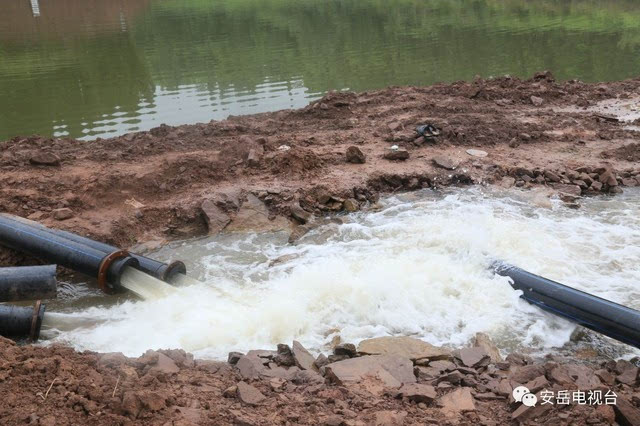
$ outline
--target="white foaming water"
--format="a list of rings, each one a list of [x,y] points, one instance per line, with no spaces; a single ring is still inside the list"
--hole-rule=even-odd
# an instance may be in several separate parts
[[[350,343],[381,335],[412,335],[438,345],[462,345],[478,331],[486,332],[503,348],[529,347],[542,352],[566,343],[575,326],[529,305],[509,286],[507,278],[493,275],[487,268],[491,260],[498,258],[533,272],[639,310],[640,252],[640,192],[632,191],[614,198],[584,199],[582,208],[573,210],[554,200],[552,209],[539,208],[526,201],[531,195],[518,191],[499,193],[476,188],[449,192],[442,197],[429,191],[387,199],[383,211],[355,214],[343,225],[330,224],[314,230],[293,247],[278,235],[224,235],[212,239],[191,241],[158,254],[186,260],[191,271],[200,271],[203,283],[181,288],[166,297],[143,301],[127,301],[116,306],[90,308],[73,315],[105,321],[94,326],[61,332],[54,340],[97,351],[121,351],[129,355],[139,355],[147,349],[182,348],[201,357],[224,358],[229,351],[274,347],[276,343],[299,340],[307,347],[321,351],[336,333]],[[284,262],[271,262],[286,254]]]

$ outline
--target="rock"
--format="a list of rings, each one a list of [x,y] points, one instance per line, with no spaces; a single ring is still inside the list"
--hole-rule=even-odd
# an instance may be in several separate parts
[[[516,421],[520,424],[525,421],[539,417],[548,411],[551,410],[552,406],[551,404],[543,404],[539,403],[532,407],[522,404],[513,412],[511,416],[512,420]],[[539,395],[537,400],[540,401]]]
[[[61,221],[69,219],[73,217],[74,215],[73,211],[69,208],[60,208],[52,211],[53,217],[56,220]]]
[[[236,365],[239,360],[245,354],[243,354],[239,352],[230,352],[228,355],[228,363],[232,365]]]
[[[598,192],[602,190],[603,186],[603,185],[601,182],[597,181],[593,181],[590,187],[592,190]]]
[[[223,391],[223,397],[228,398],[232,398],[237,396],[237,392],[238,388],[236,385],[232,385]]]
[[[524,386],[528,388],[530,392],[535,394],[537,392],[543,389],[549,388],[550,384],[544,375],[542,375],[524,384]]]
[[[325,366],[330,363],[327,357],[323,354],[319,354],[315,361],[314,360],[314,365],[318,370],[322,367]]]
[[[540,376],[545,376],[545,370],[542,365],[536,364],[538,365],[528,365],[519,367],[510,375],[510,379],[520,384],[524,384],[533,380]]]
[[[618,186],[618,182],[616,177],[612,170],[608,169],[599,175],[599,182],[603,184],[610,186],[608,187],[613,187]]]
[[[414,383],[410,383],[402,385],[398,392],[400,396],[405,397],[411,401],[418,402],[429,403],[435,399],[437,395],[436,391],[434,387],[429,385]]]
[[[447,349],[434,346],[424,341],[417,339],[403,336],[395,337],[388,336],[370,339],[362,341],[358,346],[358,352],[365,354],[373,354],[396,355],[408,358],[412,360],[418,360],[422,359],[437,360],[447,359],[451,357],[451,352]]]
[[[508,188],[506,189],[513,187],[515,183],[515,178],[508,176],[504,176],[501,181],[499,185],[504,188]]]
[[[559,182],[562,180],[561,176],[552,171],[548,170],[545,170],[543,174],[546,180],[550,182]]]
[[[43,152],[38,152],[34,154],[29,158],[29,162],[34,165],[56,166],[60,166],[61,159],[57,155],[50,152],[42,151]]]
[[[242,204],[236,216],[226,228],[227,231],[238,232],[250,231],[255,232],[265,232],[288,231],[291,227],[288,220],[281,216],[276,216],[274,220],[270,220],[270,215],[266,205],[253,194],[249,194],[246,201]]]
[[[343,356],[354,357],[357,353],[355,345],[351,343],[344,343],[337,345],[334,349],[334,354],[339,356]]]
[[[566,184],[557,184],[553,186],[559,193],[568,195],[574,197],[578,197],[580,196],[582,191],[581,190],[580,186],[576,185]]]
[[[237,395],[240,400],[244,403],[250,405],[257,405],[264,401],[266,398],[258,389],[250,385],[243,381],[242,381],[237,384]]]
[[[346,161],[350,163],[359,164],[364,164],[366,161],[366,156],[358,147],[354,146],[349,146],[346,151]]]
[[[541,98],[537,96],[531,96],[530,99],[531,103],[535,106],[540,106],[544,103],[544,99]]]
[[[633,365],[629,365],[623,372],[616,377],[616,381],[631,386],[635,386],[638,379],[638,373],[639,369]]]
[[[450,170],[454,170],[458,167],[459,163],[459,162],[452,158],[446,156],[440,155],[436,156],[432,158],[433,163],[442,168],[443,168]]]
[[[462,387],[441,397],[438,401],[438,405],[442,406],[442,411],[447,415],[455,415],[464,411],[476,411],[474,399],[471,393],[471,389],[467,387]]]
[[[633,187],[638,186],[638,182],[636,179],[630,178],[623,178],[622,181],[622,185],[629,187]]]
[[[291,350],[296,366],[303,370],[309,370],[316,371],[319,369],[315,365],[315,360],[313,356],[305,349],[301,343],[297,341],[293,341],[292,349]]]
[[[152,367],[150,371],[154,371],[159,373],[170,374],[174,374],[179,372],[180,370],[173,360],[167,356],[159,352],[158,353],[158,358],[156,363]]]
[[[467,149],[466,152],[468,154],[475,157],[479,157],[482,158],[487,157],[488,153],[485,151],[474,149]]]
[[[246,161],[247,161],[247,165],[250,167],[255,167],[259,166],[262,156],[260,152],[256,149],[250,149],[248,153]]]
[[[358,211],[360,207],[358,202],[354,199],[353,198],[349,198],[344,201],[343,206],[344,210],[348,212],[353,212]]]
[[[266,370],[266,366],[264,364],[264,360],[256,356],[250,355],[249,354],[240,357],[235,366],[239,371],[240,375],[245,379],[249,380],[258,379],[262,373]]]
[[[415,383],[416,379],[413,372],[413,365],[410,359],[396,355],[372,355],[349,359],[329,364],[325,367],[326,375],[332,382],[341,385],[351,384],[360,382],[369,377],[381,381],[383,385],[387,387],[398,388],[403,384],[408,383]]]
[[[292,352],[289,346],[285,344],[277,344],[277,354],[274,358],[275,363],[279,366],[295,366],[295,360],[293,356]]]
[[[306,224],[312,218],[312,214],[308,212],[301,208],[299,204],[298,204],[291,206],[291,215],[302,224]]]
[[[499,350],[496,346],[492,341],[489,336],[484,333],[478,332],[474,337],[473,342],[473,346],[480,347],[484,349],[489,356],[492,362],[495,363],[502,362],[503,360]]]
[[[403,161],[407,160],[410,156],[408,151],[406,149],[402,148],[397,148],[399,149],[391,149],[384,154],[383,157],[384,158],[388,160],[395,161]]]
[[[302,385],[309,384],[313,385],[318,384],[323,384],[325,381],[323,377],[315,371],[311,370],[302,370],[296,372],[292,378],[292,382],[297,385]]]
[[[208,231],[209,235],[213,235],[217,234],[223,230],[231,221],[230,217],[219,207],[211,200],[205,200],[201,205],[201,209],[208,227]]]
[[[375,426],[401,426],[405,424],[404,421],[408,413],[405,411],[392,411],[386,410],[376,412],[373,416],[373,420],[372,424]]]
[[[621,425],[628,425],[633,426],[640,425],[640,411],[636,408],[628,401],[624,398],[618,397],[616,403],[613,407],[616,415],[616,421]]]
[[[459,353],[459,357],[463,364],[468,367],[477,367],[481,366],[488,365],[490,361],[490,358],[487,352],[481,347],[474,347],[470,348],[464,348],[460,349]]]

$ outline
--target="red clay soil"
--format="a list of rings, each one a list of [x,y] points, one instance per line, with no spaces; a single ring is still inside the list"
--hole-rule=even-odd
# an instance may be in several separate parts
[[[318,217],[369,208],[385,193],[451,185],[486,184],[540,188],[578,206],[580,197],[602,193],[615,194],[640,184],[638,160],[639,133],[621,117],[610,117],[599,102],[640,102],[640,79],[604,84],[556,83],[550,73],[540,73],[527,81],[505,78],[420,87],[402,87],[362,93],[332,93],[302,109],[230,118],[224,121],[175,127],[163,126],[148,131],[93,142],[37,137],[18,137],[0,143],[0,211],[35,219],[49,226],[70,230],[125,248],[158,245],[170,240],[238,229],[289,229],[295,241]],[[67,347],[19,346],[0,338],[0,424],[156,424],[265,425],[276,424],[379,425],[422,424],[503,424],[523,422],[533,424],[640,424],[638,368],[630,363],[578,366],[575,361],[551,359],[533,361],[514,355],[504,363],[479,361],[471,366],[454,354],[447,358],[448,365],[415,362],[412,381],[434,389],[344,383],[337,373],[296,373],[282,354],[260,352],[233,366],[225,362],[198,361],[181,351],[150,352],[138,359],[128,359],[119,354],[78,353]],[[614,390],[621,396],[617,407],[576,405],[528,410],[508,399],[516,384],[573,389],[585,386]],[[0,248],[0,266],[28,264],[34,261],[16,252]],[[428,122],[439,128],[439,135],[429,139],[418,137],[415,127]],[[379,362],[370,357],[360,362]]]
[[[247,354],[231,354],[230,363],[198,360],[180,350],[149,351],[135,360],[119,354],[78,353],[67,347],[20,347],[0,337],[0,419],[3,425],[181,425],[305,425],[314,424],[334,426],[467,425],[539,424],[552,425],[579,425],[636,424],[640,417],[639,368],[626,361],[610,361],[596,367],[553,357],[535,362],[526,356],[512,354],[504,360],[494,359],[497,354],[486,339],[482,346],[465,348],[451,354],[433,353],[413,362],[401,355],[369,355],[352,352],[347,344],[337,348],[318,372],[311,356],[299,346],[293,353],[287,345],[279,345],[278,351],[252,351]],[[531,408],[513,400],[512,389],[524,384],[538,398],[539,404]],[[578,389],[586,395],[601,395],[586,404],[559,402],[563,391],[572,396]],[[550,403],[542,404],[544,392],[554,395]],[[390,343],[397,348],[404,344]]]
[[[126,248],[141,242],[155,242],[219,232],[231,221],[233,230],[252,224],[232,225],[248,195],[253,194],[266,204],[269,220],[281,215],[291,220],[292,229],[309,218],[291,219],[291,212],[299,207],[314,215],[364,208],[375,202],[381,193],[455,184],[488,184],[553,187],[572,196],[620,191],[620,186],[638,184],[638,133],[625,123],[598,111],[599,101],[640,102],[640,79],[596,85],[572,81],[558,84],[547,71],[527,81],[505,78],[420,87],[400,87],[365,93],[333,92],[303,109],[228,118],[224,121],[175,127],[161,126],[148,131],[93,142],[37,137],[17,137],[0,143],[0,210],[41,221],[50,226],[71,230]],[[415,126],[427,123],[439,127],[441,135],[432,139],[416,138]],[[346,162],[346,150],[354,145],[367,157],[364,164]],[[383,158],[393,145],[406,149],[410,158],[396,161]],[[25,261],[19,256],[0,250],[0,264],[19,264]],[[468,155],[467,149],[478,149],[489,153],[484,158]],[[454,170],[443,168],[433,161],[438,157],[453,166]],[[205,206],[214,217],[208,219],[202,208],[204,200],[210,200]],[[599,179],[608,168],[612,172]]]

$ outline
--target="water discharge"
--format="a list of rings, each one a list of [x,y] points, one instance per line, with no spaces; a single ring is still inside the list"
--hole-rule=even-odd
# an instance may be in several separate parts
[[[126,267],[121,277],[121,282],[122,286],[131,291],[143,299],[148,300],[156,299],[172,295],[176,292],[175,288],[160,280],[143,272],[131,267]]]
[[[640,279],[640,191],[628,191],[621,196],[584,199],[581,209],[571,209],[554,199],[550,208],[539,208],[531,191],[492,192],[478,188],[440,193],[429,191],[398,196],[383,201],[383,210],[347,216],[344,224],[327,223],[303,237],[296,245],[286,244],[286,236],[275,234],[229,234],[177,244],[158,252],[157,256],[187,260],[189,270],[202,281],[157,298],[82,309],[72,315],[96,320],[95,325],[59,332],[53,341],[62,341],[83,349],[138,355],[150,348],[182,348],[200,357],[223,358],[228,351],[275,347],[275,343],[299,340],[309,348],[323,351],[336,335],[349,342],[382,335],[412,335],[436,344],[463,345],[478,331],[487,332],[504,350],[526,347],[543,352],[565,345],[576,326],[525,303],[509,285],[506,277],[496,276],[486,268],[495,257],[544,276],[640,310],[638,283]],[[614,344],[607,339],[605,345],[617,354],[632,353],[628,346]],[[144,288],[133,289],[142,295]]]

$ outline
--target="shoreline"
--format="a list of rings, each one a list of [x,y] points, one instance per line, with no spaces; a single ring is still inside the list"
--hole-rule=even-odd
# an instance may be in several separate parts
[[[628,104],[640,105],[640,79],[609,83],[556,82],[546,71],[526,81],[507,77],[422,87],[396,87],[364,93],[333,92],[301,109],[229,118],[223,121],[156,129],[93,142],[36,137],[16,138],[0,143],[0,210],[143,253],[176,240],[228,232],[288,231],[291,243],[327,217],[375,207],[379,197],[401,191],[469,185],[494,185],[532,189],[532,201],[543,208],[553,194],[577,209],[583,196],[615,194],[640,184],[640,133],[634,129],[640,120],[624,107]],[[451,351],[410,340],[383,345],[385,352],[368,352],[344,343],[320,361],[295,345],[230,355],[230,363],[198,360],[180,350],[150,351],[138,358],[75,351],[66,346],[18,346],[0,337],[0,392],[10,396],[0,403],[0,417],[8,423],[55,424],[324,424],[331,425],[458,424],[462,422],[488,424],[569,424],[574,423],[607,424],[640,419],[640,369],[629,361],[585,362],[577,352],[570,357],[551,355],[535,360],[516,353],[502,361],[488,338],[479,337],[480,343]],[[508,399],[512,389],[520,384],[534,388],[560,390],[616,389],[622,405],[527,407]],[[33,259],[0,247],[0,266],[31,264]],[[415,127],[432,123],[440,132],[433,138],[418,137]],[[412,358],[412,350],[438,353]]]
[[[308,230],[307,224],[317,217],[355,211],[375,203],[382,194],[455,185],[486,184],[542,189],[545,197],[558,193],[566,202],[579,204],[579,196],[619,192],[626,186],[640,186],[640,133],[635,130],[639,114],[622,107],[640,104],[640,79],[602,84],[556,83],[548,71],[525,81],[507,77],[422,87],[396,87],[365,93],[334,92],[302,109],[228,118],[224,121],[174,127],[162,125],[151,130],[93,142],[32,136],[0,142],[0,199],[3,211],[39,221],[46,225],[75,232],[127,249],[142,251],[159,247],[169,241],[214,234],[223,231],[257,231],[286,230],[292,234],[292,241]],[[438,127],[440,135],[432,138],[417,137],[416,126],[428,123]],[[25,259],[0,248],[0,264],[20,265]]]

